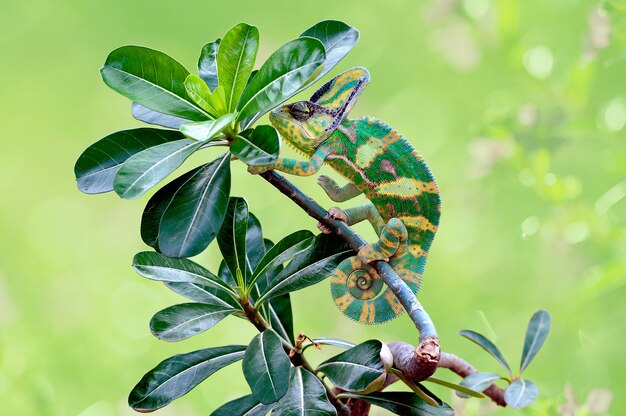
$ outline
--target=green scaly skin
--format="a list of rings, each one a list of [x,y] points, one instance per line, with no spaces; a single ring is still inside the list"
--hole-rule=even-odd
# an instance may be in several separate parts
[[[341,74],[320,88],[309,101],[302,101],[280,107],[271,113],[270,120],[284,139],[311,158],[307,161],[280,158],[273,165],[249,167],[252,173],[273,169],[300,176],[308,176],[317,172],[325,162],[350,181],[342,188],[334,180],[322,175],[317,181],[333,201],[343,202],[363,193],[370,203],[343,211],[332,207],[328,214],[351,225],[366,220],[370,222],[380,237],[378,242],[361,248],[356,256],[343,260],[331,277],[331,292],[337,306],[349,318],[365,324],[383,323],[398,316],[404,309],[369,263],[376,260],[387,261],[415,294],[419,290],[428,252],[438,227],[441,208],[438,188],[428,167],[419,153],[403,138],[387,125],[373,118],[348,119],[346,116],[369,81],[369,73],[363,68],[353,68]],[[321,231],[329,231],[320,226]]]

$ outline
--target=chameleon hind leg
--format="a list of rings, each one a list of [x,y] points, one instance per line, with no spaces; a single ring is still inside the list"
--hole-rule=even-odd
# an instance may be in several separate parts
[[[349,318],[363,324],[379,324],[390,320],[402,313],[403,308],[390,290],[385,285],[375,269],[366,263],[362,262],[358,256],[353,256],[340,263],[331,276],[331,293],[335,303],[341,312]]]
[[[393,256],[399,256],[403,254],[408,250],[407,245],[408,233],[404,224],[400,219],[392,218],[385,224],[381,216],[375,208],[373,204],[369,203],[364,205],[343,210],[335,207],[329,210],[329,216],[336,219],[343,221],[350,225],[366,220],[370,222],[380,237],[378,242],[364,247],[360,249],[358,254],[364,263],[370,263],[377,260],[388,261]],[[327,231],[326,227],[322,224],[317,225],[323,232]]]
[[[407,245],[408,233],[404,224],[399,218],[391,218],[381,231],[379,241],[373,244],[363,247],[359,250],[358,255],[363,262],[368,263],[379,260],[386,261],[393,257],[397,257],[403,255],[408,250]]]
[[[347,225],[352,225],[367,220],[371,224],[378,235],[380,235],[385,225],[384,221],[372,203],[368,203],[363,205],[342,210],[336,207],[329,208],[328,215],[332,218],[337,219],[347,223]],[[318,228],[325,233],[330,233],[331,231],[322,224],[318,222]]]

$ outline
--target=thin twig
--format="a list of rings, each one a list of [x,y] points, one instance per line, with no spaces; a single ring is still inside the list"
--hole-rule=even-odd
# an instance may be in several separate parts
[[[474,367],[461,358],[451,353],[442,352],[439,364],[439,368],[447,368],[461,377],[464,378],[471,374],[478,372]],[[505,407],[506,403],[504,399],[504,390],[495,384],[493,384],[482,392],[499,406]]]
[[[248,298],[244,298],[240,301],[248,320],[261,332],[262,332],[270,328],[270,326],[261,315],[258,311],[251,303]],[[291,361],[294,366],[301,366],[313,374],[317,376],[313,367],[309,364],[304,355],[297,351],[291,343],[281,337],[283,348],[288,355]],[[333,406],[337,409],[339,416],[350,415],[349,409],[338,399],[332,389],[326,385],[323,380],[320,379],[326,390],[328,398]]]

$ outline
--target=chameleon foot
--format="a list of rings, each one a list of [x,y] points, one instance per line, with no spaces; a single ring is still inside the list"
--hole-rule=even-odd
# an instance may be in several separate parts
[[[249,173],[254,174],[260,174],[268,171],[273,169],[272,165],[259,165],[255,166],[249,165],[247,169]]]
[[[343,222],[347,222],[347,217],[343,210],[339,208],[335,207],[331,207],[328,211],[328,216],[331,218],[342,221]]]
[[[391,218],[382,230],[379,241],[373,244],[365,246],[359,250],[358,255],[361,260],[365,263],[370,263],[377,260],[388,262],[390,258],[397,254],[402,253],[406,250],[406,242],[408,234],[405,226],[402,221],[396,218]]]
[[[347,222],[347,218],[344,212],[340,209],[336,207],[333,207],[328,210],[328,213],[326,217],[338,220],[343,222]],[[317,226],[320,231],[325,234],[329,234],[333,232],[331,229],[321,222],[318,222]]]
[[[318,222],[317,225],[318,229],[323,233],[326,234],[330,234],[334,232],[324,224],[322,222]]]

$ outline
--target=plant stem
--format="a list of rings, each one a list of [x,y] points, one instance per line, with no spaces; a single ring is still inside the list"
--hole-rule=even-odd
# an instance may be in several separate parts
[[[247,318],[255,327],[260,333],[271,327],[254,306],[253,306],[248,297],[243,297],[240,301],[242,307]],[[295,366],[301,366],[319,378],[313,368],[308,362],[302,353],[298,352],[290,342],[281,338],[284,350],[290,357],[291,362]],[[326,390],[328,398],[331,403],[337,410],[339,415],[349,415],[349,411],[346,407],[336,396],[332,390],[326,384],[321,378],[320,381]],[[293,350],[295,352],[290,355]]]

